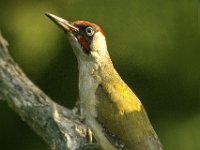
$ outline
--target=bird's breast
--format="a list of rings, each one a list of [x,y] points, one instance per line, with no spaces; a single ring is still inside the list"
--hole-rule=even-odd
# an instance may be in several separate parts
[[[87,72],[79,72],[79,95],[81,102],[81,108],[83,112],[82,112],[85,117],[89,116],[96,117],[97,117],[96,107],[95,107],[97,104],[96,95],[95,97],[95,92],[99,84],[99,83],[94,77],[91,71],[90,73]]]

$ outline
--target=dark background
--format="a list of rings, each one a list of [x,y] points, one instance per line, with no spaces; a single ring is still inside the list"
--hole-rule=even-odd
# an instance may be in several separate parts
[[[36,0],[1,0],[0,5],[0,28],[3,35],[9,42],[9,50],[14,59],[34,83],[40,87],[43,91],[57,102],[67,107],[72,108],[78,96],[78,77],[77,62],[66,37],[60,29],[43,14],[49,12],[70,20],[85,20],[94,22],[98,24],[104,29],[107,38],[108,48],[114,64],[121,76],[125,81],[135,92],[141,100],[145,107],[148,113],[152,123],[162,142],[166,150],[200,150],[200,63],[199,40],[198,35],[199,29],[198,18],[200,14],[198,10],[198,2],[190,0],[151,0],[134,0],[130,1],[126,0],[103,0],[99,1],[95,0],[42,0],[44,1]],[[19,117],[16,113],[9,108],[5,102],[0,102],[0,150],[48,150],[47,146]]]

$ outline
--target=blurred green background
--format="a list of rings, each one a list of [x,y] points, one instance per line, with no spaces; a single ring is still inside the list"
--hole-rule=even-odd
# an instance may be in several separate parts
[[[43,91],[57,102],[67,107],[72,108],[78,96],[78,72],[76,59],[64,34],[57,26],[44,15],[45,12],[50,12],[64,18],[71,20],[85,20],[94,22],[100,25],[104,30],[106,34],[109,51],[115,66],[122,77],[135,92],[143,103],[150,117],[152,123],[160,138],[163,145],[166,150],[200,150],[200,63],[199,32],[199,25],[198,18],[200,14],[198,10],[198,1],[188,0],[151,0],[135,0],[131,1],[125,0],[100,0],[55,0],[49,1],[31,0],[27,1],[23,0],[1,0],[0,5],[0,28],[2,33],[9,43],[9,50],[14,59],[24,71],[31,80],[40,87]],[[15,112],[10,109],[5,102],[0,102],[0,150],[47,150],[48,146],[23,122]]]

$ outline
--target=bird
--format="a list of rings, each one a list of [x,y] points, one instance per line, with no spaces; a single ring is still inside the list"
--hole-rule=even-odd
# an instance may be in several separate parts
[[[139,99],[136,95],[122,79],[114,67],[111,58],[107,49],[107,45],[104,31],[102,29],[99,25],[91,22],[78,20],[79,21],[69,21],[50,13],[45,13],[49,18],[61,28],[63,29],[67,36],[78,62],[79,78],[79,85],[78,83],[81,111],[86,123],[91,130],[97,142],[103,150],[161,150],[163,149],[160,141],[149,119],[144,107]]]

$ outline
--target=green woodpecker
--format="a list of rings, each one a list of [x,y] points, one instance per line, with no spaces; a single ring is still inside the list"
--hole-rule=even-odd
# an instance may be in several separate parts
[[[104,32],[99,26],[93,23],[85,21],[78,21],[70,22],[66,20],[49,13],[45,14],[65,31],[78,61],[79,77],[79,95],[81,103],[81,110],[87,124],[92,131],[96,140],[104,150],[145,150],[162,150],[162,147],[156,134],[150,122],[143,106],[138,98],[121,78],[115,69],[109,55]]]

